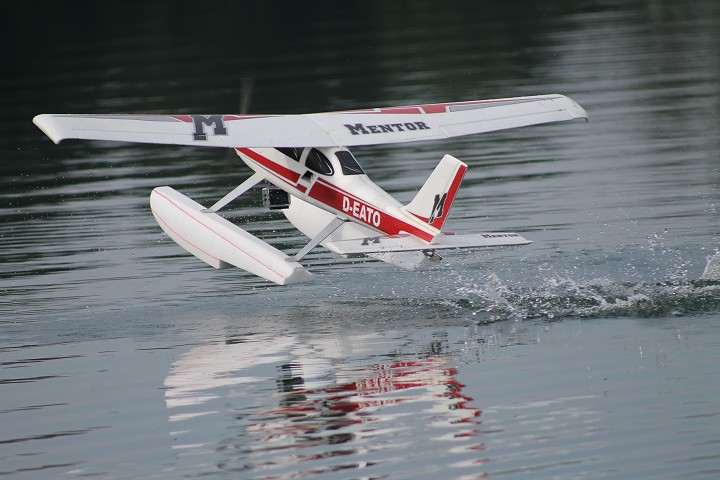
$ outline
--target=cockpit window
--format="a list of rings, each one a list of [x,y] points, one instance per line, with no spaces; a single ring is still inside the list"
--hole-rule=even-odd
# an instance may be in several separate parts
[[[336,156],[340,163],[343,175],[359,175],[365,173],[362,168],[351,153],[346,150],[341,150],[336,152]]]
[[[318,150],[313,147],[308,154],[305,162],[305,166],[309,169],[317,173],[324,175],[332,175],[334,172],[333,168],[330,162],[325,155]]]
[[[294,160],[299,161],[303,152],[303,148],[293,147],[280,147],[275,149]]]

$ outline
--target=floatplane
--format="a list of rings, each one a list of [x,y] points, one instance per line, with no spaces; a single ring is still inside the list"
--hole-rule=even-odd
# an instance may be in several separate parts
[[[435,140],[553,122],[588,118],[583,108],[563,94],[525,97],[366,109],[297,115],[40,114],[32,120],[55,144],[66,139],[76,139],[231,148],[255,173],[215,203],[207,208],[168,186],[156,187],[150,195],[151,211],[162,229],[182,248],[215,268],[238,267],[280,285],[311,281],[314,276],[299,263],[317,245],[346,257],[370,257],[412,270],[437,262],[439,250],[523,245],[531,242],[513,232],[489,232],[474,234],[454,234],[443,229],[468,165],[450,155],[445,155],[409,204],[403,205],[372,181],[347,147]],[[289,221],[311,240],[291,257],[220,216],[217,212],[265,179],[270,185],[261,190],[265,207],[282,210]]]

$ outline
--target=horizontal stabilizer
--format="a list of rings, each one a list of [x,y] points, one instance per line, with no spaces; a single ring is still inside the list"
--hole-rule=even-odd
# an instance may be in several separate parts
[[[313,277],[302,265],[290,259],[287,255],[235,225],[217,214],[209,212],[201,205],[169,187],[158,187],[153,190],[150,197],[152,213],[166,234],[187,251],[215,268],[237,267],[281,285],[312,281]]]
[[[475,234],[464,234],[444,233],[440,238],[436,238],[436,243],[429,244],[409,234],[370,237],[328,242],[327,247],[343,255],[350,257],[378,253],[424,251],[465,248],[480,248],[504,246],[526,245],[532,242],[515,233],[503,232],[490,232]]]

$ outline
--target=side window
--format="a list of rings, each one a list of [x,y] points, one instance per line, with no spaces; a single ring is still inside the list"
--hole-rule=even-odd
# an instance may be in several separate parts
[[[300,160],[302,154],[303,148],[291,147],[280,147],[275,149],[296,161]]]
[[[317,173],[324,175],[332,175],[334,172],[333,168],[330,162],[325,155],[318,150],[313,147],[308,154],[305,162],[305,166],[309,169]]]
[[[342,172],[345,175],[359,175],[365,173],[352,154],[348,151],[344,150],[336,151],[336,156],[338,159],[341,166]]]

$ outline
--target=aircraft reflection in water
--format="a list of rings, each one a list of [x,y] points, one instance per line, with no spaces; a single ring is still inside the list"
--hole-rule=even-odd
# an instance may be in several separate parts
[[[222,464],[229,470],[268,470],[294,465],[295,476],[303,464],[304,474],[365,467],[407,456],[406,449],[414,442],[431,452],[440,446],[438,442],[453,442],[442,450],[468,457],[454,459],[475,464],[483,462],[476,454],[484,448],[476,439],[480,410],[469,406],[456,370],[441,353],[422,356],[386,355],[387,362],[367,364],[346,362],[348,344],[331,341],[301,344],[294,337],[268,338],[258,341],[248,337],[218,344],[196,347],[174,363],[165,381],[167,405],[172,423],[174,447],[180,456],[187,455],[198,461],[205,455],[223,455]],[[321,460],[342,456],[339,464]]]

